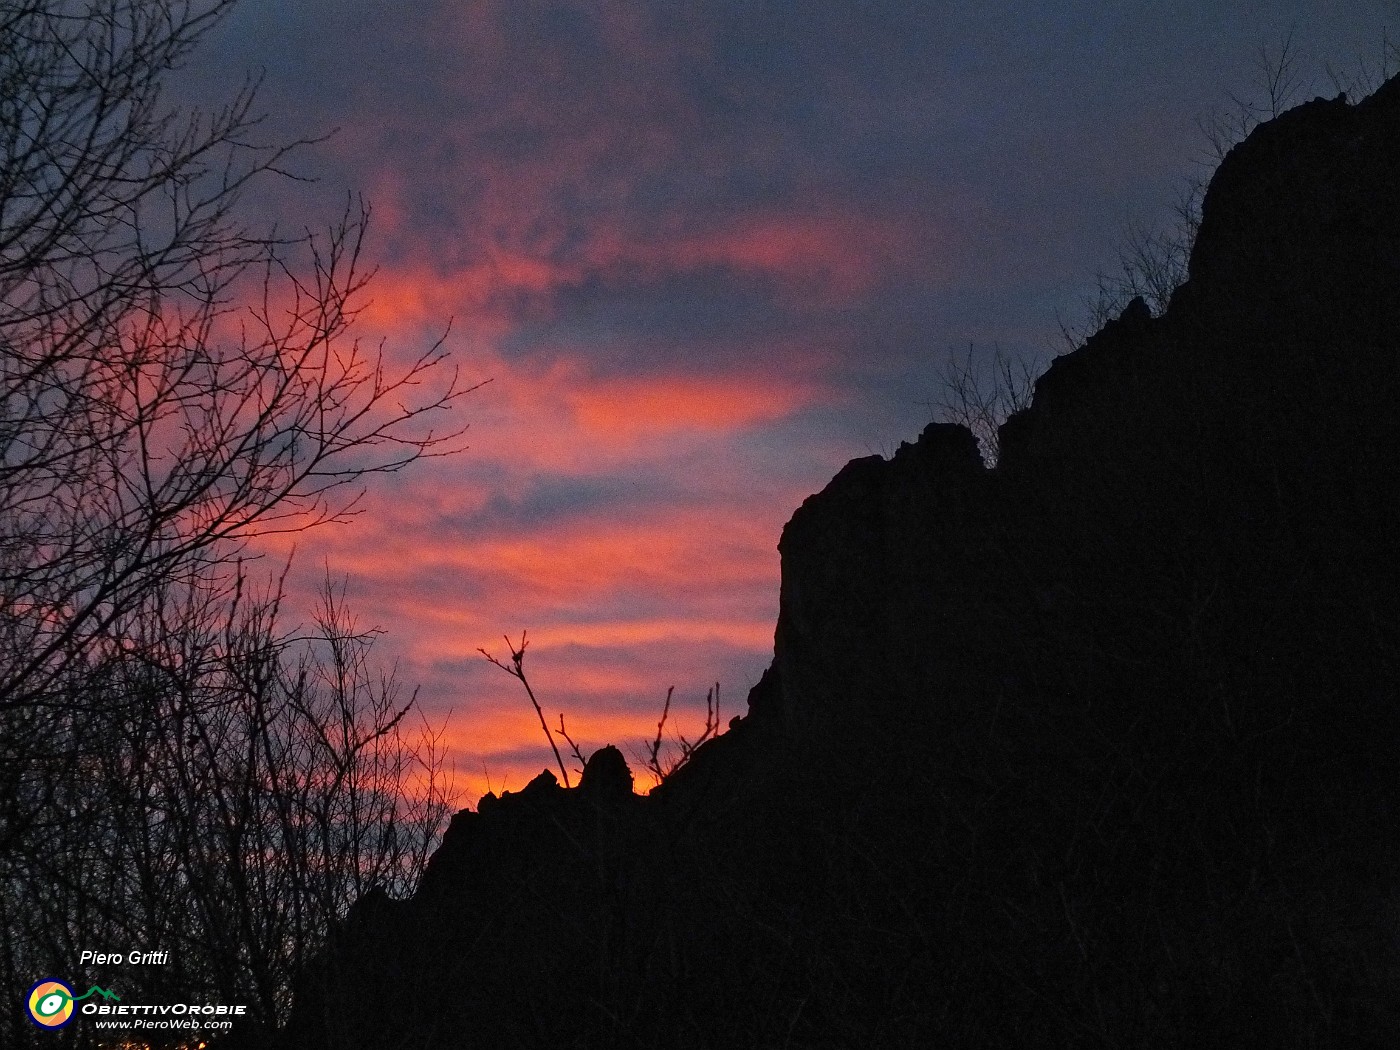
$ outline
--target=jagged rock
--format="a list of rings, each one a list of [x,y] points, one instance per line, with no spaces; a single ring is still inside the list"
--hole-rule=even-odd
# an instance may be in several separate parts
[[[631,797],[633,793],[633,775],[623,755],[615,746],[609,745],[594,752],[586,763],[579,786],[582,793],[601,802],[613,802]]]
[[[519,794],[521,798],[539,799],[548,797],[560,787],[557,779],[551,771],[546,769],[529,781]]]

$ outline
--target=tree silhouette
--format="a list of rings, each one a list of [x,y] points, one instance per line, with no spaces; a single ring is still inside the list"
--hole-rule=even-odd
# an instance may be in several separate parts
[[[7,985],[40,963],[71,965],[64,941],[107,931],[136,943],[179,919],[230,939],[189,964],[191,977],[225,993],[254,991],[269,1022],[285,997],[290,965],[344,900],[414,853],[406,840],[367,845],[372,834],[395,835],[412,751],[398,735],[405,710],[364,665],[368,636],[345,633],[343,609],[330,599],[319,630],[300,642],[278,625],[278,590],[254,599],[244,553],[255,536],[306,529],[351,514],[365,478],[453,449],[461,429],[442,429],[441,416],[465,391],[439,342],[400,367],[352,336],[357,301],[370,276],[361,256],[370,210],[355,199],[324,233],[259,231],[240,219],[239,200],[251,185],[284,176],[302,141],[261,144],[254,81],[209,112],[171,104],[168,80],[232,6],[232,0],[5,0],[0,3],[0,911]]]

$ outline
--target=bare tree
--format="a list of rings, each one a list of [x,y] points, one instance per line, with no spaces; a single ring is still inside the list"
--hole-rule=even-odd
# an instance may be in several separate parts
[[[292,146],[258,147],[251,86],[216,113],[185,113],[164,102],[163,81],[229,6],[225,0],[202,6],[186,0],[24,0],[0,8],[0,401],[0,709],[51,704],[50,687],[69,667],[119,643],[122,620],[171,579],[212,579],[238,542],[258,532],[295,529],[343,516],[354,502],[354,481],[447,447],[431,420],[463,392],[438,344],[399,371],[347,336],[367,276],[360,255],[369,211],[355,204],[326,236],[255,234],[238,221],[234,206],[250,181],[282,172]]]
[[[369,886],[403,889],[421,861],[445,806],[435,736],[405,732],[410,703],[369,662],[371,635],[355,631],[330,593],[317,632],[301,638],[280,625],[278,587],[257,597],[245,553],[254,536],[305,529],[352,514],[365,478],[453,450],[461,431],[441,422],[465,391],[439,341],[401,365],[353,338],[357,304],[371,274],[361,256],[370,210],[354,199],[326,232],[259,230],[240,219],[239,198],[258,181],[285,177],[301,142],[263,144],[252,81],[210,112],[171,104],[166,84],[233,4],[233,0],[0,0],[0,977],[7,985],[73,962],[78,948],[103,939],[184,949],[182,981],[252,1003],[269,1025],[285,1006],[290,975],[338,911]]]
[[[392,675],[376,671],[370,656],[375,632],[358,630],[337,589],[327,585],[313,632],[293,635],[279,627],[280,587],[253,596],[244,584],[224,608],[196,600],[168,606],[144,624],[147,645],[105,665],[91,692],[97,702],[44,757],[61,759],[44,770],[50,796],[33,830],[0,855],[0,974],[16,978],[71,967],[81,948],[102,944],[161,945],[178,961],[169,973],[119,974],[126,992],[199,994],[248,1005],[253,1020],[269,1029],[286,1017],[293,977],[349,904],[373,888],[399,895],[411,889],[450,808],[454,789],[443,771],[439,730],[406,726],[414,698],[402,696]],[[16,1019],[15,1046],[29,1026]]]

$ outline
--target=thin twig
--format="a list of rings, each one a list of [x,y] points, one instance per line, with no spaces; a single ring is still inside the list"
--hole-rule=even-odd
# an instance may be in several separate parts
[[[664,727],[669,716],[669,710],[675,686],[670,686],[667,691],[662,713],[657,725],[657,733],[655,739],[648,747],[648,754],[646,764],[648,769],[656,778],[658,783],[664,780],[668,771],[663,771],[660,763],[659,756],[663,742]]]
[[[578,772],[582,775],[584,768],[587,764],[585,758],[576,742],[569,735],[565,727],[564,716],[561,712],[559,718],[559,732],[569,745],[573,756],[577,759],[580,764]]]
[[[510,653],[511,663],[508,665],[494,656],[483,648],[477,648],[479,652],[491,663],[520,681],[524,687],[535,710],[560,770],[566,788],[571,787],[571,779],[560,754],[553,734],[548,725],[543,712],[523,669],[523,660],[528,643],[526,631],[522,631],[521,641],[518,648],[512,644],[508,636],[503,636]]]

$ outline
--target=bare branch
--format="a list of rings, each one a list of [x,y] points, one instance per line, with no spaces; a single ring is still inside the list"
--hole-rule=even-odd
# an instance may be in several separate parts
[[[565,728],[564,715],[560,712],[559,719],[559,734],[569,745],[573,756],[579,764],[578,771],[581,775],[586,765],[586,760],[578,745],[570,736]]]
[[[571,787],[571,779],[558,749],[554,734],[550,729],[544,715],[523,668],[524,655],[528,645],[527,632],[523,631],[518,649],[506,635],[505,642],[510,653],[510,664],[505,663],[482,648],[477,649],[489,662],[521,682],[535,711],[561,773],[565,787]]]
[[[676,751],[675,757],[668,760],[663,760],[665,728],[669,720],[674,687],[668,688],[654,739],[643,744],[643,751],[637,756],[644,768],[650,772],[656,786],[662,783],[689,761],[700,746],[717,735],[721,727],[720,708],[720,685],[717,681],[707,692],[705,700],[706,706],[705,722],[699,735],[692,741],[679,732],[674,735],[673,741]]]
[[[949,354],[939,376],[938,390],[926,404],[936,421],[966,426],[977,439],[987,466],[994,466],[999,455],[999,427],[1009,416],[1028,407],[1033,396],[1036,371],[1032,362],[1024,357],[1014,357],[994,346],[989,355],[969,345],[966,355]]]

